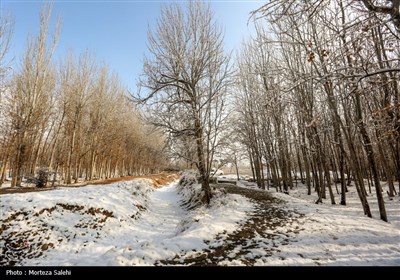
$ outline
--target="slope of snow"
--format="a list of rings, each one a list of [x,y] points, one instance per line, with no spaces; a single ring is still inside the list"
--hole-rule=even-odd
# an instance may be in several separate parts
[[[225,238],[239,228],[241,224],[247,220],[249,212],[255,211],[254,204],[247,198],[243,196],[234,194],[226,194],[224,190],[217,189],[213,189],[213,197],[209,206],[201,205],[187,212],[181,223],[181,235],[173,241],[181,245],[181,255],[176,255],[174,259],[175,261],[183,263],[185,258],[189,258],[198,254],[202,250],[216,247],[225,241]],[[183,202],[186,202],[192,198],[200,198],[202,193],[200,184],[194,183],[190,183],[182,187],[178,185],[180,188],[179,192]],[[186,203],[187,207],[191,208],[196,204],[196,200],[191,203]],[[187,173],[183,175],[188,177]],[[218,235],[217,240],[215,237]]]
[[[2,226],[0,234],[0,251],[5,258],[0,261],[7,264],[17,263],[27,257],[33,258],[50,257],[37,262],[27,261],[27,263],[34,264],[45,263],[57,265],[61,261],[67,261],[64,256],[79,254],[84,255],[88,247],[96,247],[100,240],[107,236],[111,236],[116,232],[131,232],[134,221],[140,217],[140,213],[147,207],[149,195],[154,191],[149,182],[145,180],[138,180],[127,182],[120,182],[103,186],[90,186],[78,188],[63,188],[51,191],[31,193],[1,195],[0,218]]]
[[[246,216],[246,211],[252,209],[252,204],[244,197],[232,195],[218,195],[209,207],[201,206],[192,211],[185,210],[179,205],[183,197],[178,191],[176,183],[154,190],[146,180],[137,181],[121,182],[110,185],[72,188],[36,193],[14,194],[0,196],[1,202],[1,222],[7,226],[1,233],[0,250],[17,265],[81,266],[154,265],[159,260],[173,257],[184,251],[195,251],[207,248],[210,241],[220,232],[232,232]],[[229,211],[232,215],[224,215]]]

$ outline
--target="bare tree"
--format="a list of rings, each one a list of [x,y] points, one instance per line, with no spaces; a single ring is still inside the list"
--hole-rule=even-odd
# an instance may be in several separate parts
[[[58,29],[54,32],[52,43],[49,47],[47,44],[51,11],[51,7],[44,5],[40,19],[40,30],[39,34],[36,38],[29,40],[26,52],[22,60],[22,67],[20,71],[14,79],[14,85],[12,89],[12,105],[14,107],[12,111],[13,124],[13,128],[15,132],[15,143],[14,162],[12,186],[20,186],[23,174],[23,169],[26,165],[29,154],[28,150],[32,148],[32,142],[27,143],[37,137],[41,137],[37,133],[44,133],[39,127],[46,122],[47,117],[43,109],[48,106],[49,96],[55,85],[54,72],[51,65],[52,56],[58,39]]]
[[[0,19],[0,43],[1,41],[0,48],[0,80],[4,82],[5,75],[7,71],[8,67],[7,66],[6,55],[9,50],[11,40],[14,28],[14,21],[13,21],[11,16],[2,15]],[[3,85],[1,85],[2,87],[3,89]]]
[[[10,136],[10,132],[11,128],[10,123],[9,116],[7,113],[7,103],[9,98],[10,90],[10,85],[7,76],[8,70],[10,69],[6,60],[6,55],[9,50],[9,48],[13,32],[14,23],[11,17],[3,15],[0,19],[0,187],[4,181],[6,176],[7,164],[10,156],[11,150],[11,144],[13,141]]]
[[[310,0],[306,2],[306,5],[297,0],[270,0],[269,2],[258,9],[252,12],[252,16],[259,18],[267,17],[274,22],[284,16],[292,15],[296,16],[304,14],[307,14],[308,18],[314,17],[318,12],[324,9],[329,2],[322,0]],[[400,28],[400,0],[386,0],[382,1],[376,0],[346,0],[343,6],[347,9],[355,9],[365,14],[368,13],[379,19],[380,23],[385,26],[391,25],[395,27],[397,34],[396,36],[399,40]],[[350,26],[341,26],[341,31],[346,29]]]
[[[181,135],[191,136],[195,143],[197,159],[196,164],[200,173],[200,177],[207,204],[212,196],[209,184],[209,168],[210,156],[214,147],[212,132],[206,128],[215,130],[219,126],[218,111],[223,107],[222,96],[226,93],[230,75],[229,57],[224,53],[223,42],[223,36],[221,28],[215,21],[209,4],[191,1],[185,11],[181,6],[174,4],[163,7],[155,30],[149,32],[148,39],[149,43],[149,56],[145,58],[143,74],[140,84],[148,90],[146,97],[139,97],[140,102],[146,102],[157,109],[157,113],[165,117],[159,118],[155,124],[163,127],[177,137]],[[182,118],[177,122],[172,114],[179,111]]]

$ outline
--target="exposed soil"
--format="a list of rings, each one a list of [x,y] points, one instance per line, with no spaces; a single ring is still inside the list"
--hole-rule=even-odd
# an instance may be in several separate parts
[[[160,261],[158,265],[182,265],[205,266],[215,266],[224,261],[240,260],[245,265],[252,265],[259,259],[251,253],[251,249],[258,249],[263,248],[269,256],[275,252],[279,252],[279,247],[288,244],[293,236],[302,230],[298,225],[293,232],[287,232],[283,230],[283,227],[294,222],[301,222],[304,215],[283,208],[285,202],[274,197],[267,192],[253,189],[248,189],[229,184],[219,184],[214,186],[219,188],[223,187],[228,193],[239,194],[248,197],[256,206],[254,210],[248,214],[248,219],[234,232],[227,235],[223,233],[215,239],[224,239],[223,245],[215,247],[210,247],[201,252],[183,253],[172,259]],[[261,242],[257,235],[270,241],[268,244]]]
[[[88,181],[80,183],[68,185],[57,185],[54,187],[41,188],[33,187],[24,187],[4,188],[0,188],[0,195],[5,194],[23,193],[34,192],[47,191],[56,189],[59,187],[71,187],[69,188],[81,187],[89,185],[104,185],[109,184],[120,181],[128,181],[136,179],[144,179],[148,180],[152,183],[154,187],[158,187],[170,183],[179,178],[179,175],[174,173],[162,172],[163,173],[138,176],[132,176],[113,178],[98,180]]]

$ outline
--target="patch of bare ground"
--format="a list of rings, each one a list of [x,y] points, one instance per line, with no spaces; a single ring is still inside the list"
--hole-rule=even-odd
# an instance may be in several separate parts
[[[65,185],[59,185],[52,187],[43,188],[31,187],[26,187],[0,188],[0,195],[5,194],[23,193],[34,192],[47,191],[56,189],[58,187],[68,187],[72,188],[81,187],[89,185],[105,185],[121,181],[129,181],[137,179],[144,179],[150,181],[152,185],[156,188],[167,184],[179,179],[179,175],[174,173],[162,172],[162,173],[146,175],[136,176],[130,176],[114,178],[105,179],[89,181],[84,182],[75,184]]]
[[[270,193],[259,190],[242,188],[229,184],[219,184],[213,186],[219,188],[223,187],[228,193],[242,195],[248,198],[255,204],[255,208],[252,212],[248,213],[248,218],[237,230],[230,234],[226,235],[226,231],[220,234],[215,239],[223,241],[217,246],[211,246],[203,251],[199,252],[182,253],[181,255],[176,255],[173,259],[163,260],[156,265],[181,265],[204,266],[216,266],[225,261],[239,260],[243,265],[252,266],[259,258],[271,256],[275,252],[280,252],[279,247],[288,244],[298,232],[302,230],[298,225],[302,224],[304,215],[289,210],[284,207],[285,202],[273,197]],[[286,231],[288,224],[292,225],[288,228],[295,228],[291,231]],[[262,254],[258,254],[260,250],[264,250]],[[268,240],[266,244],[265,240]]]

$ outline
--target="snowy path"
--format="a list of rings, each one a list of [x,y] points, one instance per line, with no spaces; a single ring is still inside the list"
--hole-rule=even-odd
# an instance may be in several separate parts
[[[148,264],[157,259],[169,257],[174,250],[171,250],[171,239],[175,237],[179,231],[179,225],[184,217],[186,211],[181,208],[179,202],[180,198],[177,189],[177,184],[175,183],[155,190],[151,195],[149,203],[146,211],[144,211],[138,220],[134,231],[131,233],[134,241],[129,243],[122,251],[120,249],[120,256],[117,257],[117,264],[142,265]]]
[[[182,209],[181,204],[182,197],[179,193],[177,187],[177,182],[168,186],[155,190],[149,198],[147,210],[142,213],[134,229],[130,234],[130,241],[123,246],[120,245],[104,254],[103,259],[115,259],[112,263],[108,262],[107,265],[163,265],[163,260],[175,258],[182,253],[195,252],[201,251],[209,247],[215,241],[215,236],[223,231],[225,235],[233,231],[237,228],[240,221],[246,219],[246,211],[252,209],[253,205],[245,198],[241,196],[225,196],[214,199],[214,204],[209,207],[200,207],[195,210],[189,211]],[[184,263],[184,259],[177,258],[176,263]],[[232,216],[225,216],[228,208]]]
[[[161,242],[165,239],[170,238],[176,235],[177,227],[185,212],[180,206],[179,200],[180,198],[176,189],[176,184],[170,184],[172,185],[155,190],[151,196],[147,211],[144,211],[140,219],[140,226],[134,235],[141,241],[147,241],[153,243]]]
[[[156,190],[151,196],[151,200],[147,209],[138,221],[139,226],[134,234],[138,242],[129,248],[131,253],[122,252],[124,255],[117,258],[119,265],[123,264],[134,265],[147,265],[151,264],[162,265],[164,264],[163,260],[175,258],[176,264],[182,264],[186,261],[178,255],[193,254],[209,248],[212,244],[222,242],[218,241],[214,238],[219,234],[227,235],[238,228],[239,222],[246,219],[246,213],[254,206],[247,199],[241,196],[224,196],[214,199],[213,204],[208,207],[200,207],[194,210],[189,211],[185,210],[180,206],[182,198],[179,194],[177,188],[177,184],[175,184]],[[232,216],[226,215],[228,209]]]
[[[109,201],[115,195],[116,200],[111,203],[116,208],[122,208],[118,216],[114,210],[114,216],[110,225],[106,223],[101,231],[93,232],[87,230],[80,234],[74,231],[72,240],[63,243],[48,252],[46,257],[27,260],[25,264],[32,265],[144,265],[153,264],[155,260],[167,258],[173,256],[178,248],[171,243],[171,239],[175,237],[179,230],[179,225],[187,212],[180,207],[180,197],[177,190],[177,184],[173,183],[153,191],[141,199],[137,199],[139,191],[135,192],[133,202],[129,196],[132,193],[120,193],[116,190],[112,193],[108,193],[106,198],[102,198],[103,204]],[[77,217],[68,217],[65,222],[76,228],[73,224]],[[126,205],[121,203],[121,196],[127,199]],[[62,212],[63,217],[73,214]],[[138,211],[131,215],[134,208],[138,208]],[[65,231],[61,227],[57,232]],[[101,190],[97,187],[96,191]],[[52,223],[61,223],[57,221]]]
[[[91,265],[146,265],[153,264],[155,260],[171,257],[175,254],[177,247],[171,240],[176,237],[179,231],[179,225],[187,212],[180,207],[180,197],[177,190],[177,184],[173,183],[164,187],[157,189],[150,194],[145,211],[141,211],[139,217],[129,230],[121,230],[117,231],[107,238],[96,244],[97,249],[101,242],[106,249],[110,245],[112,247],[105,252]],[[89,251],[93,254],[93,249]],[[83,257],[79,255],[79,260]]]

